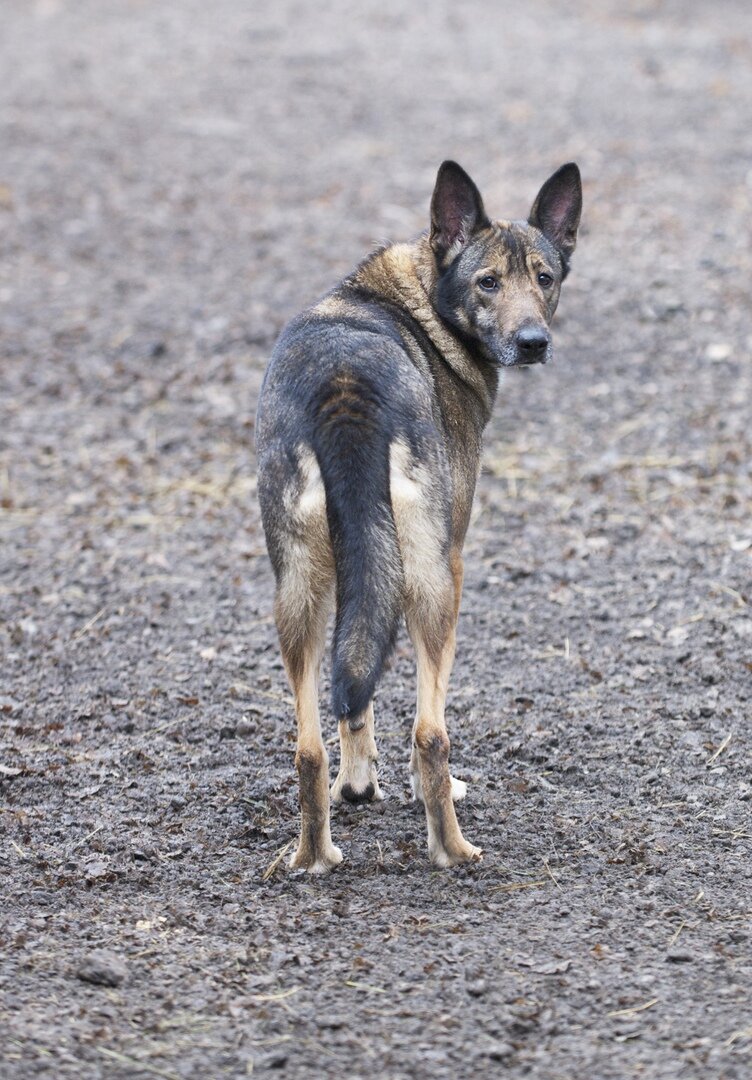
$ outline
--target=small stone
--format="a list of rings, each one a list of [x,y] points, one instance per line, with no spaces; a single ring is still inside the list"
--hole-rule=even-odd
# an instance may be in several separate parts
[[[277,1050],[267,1054],[258,1061],[258,1063],[261,1069],[284,1069],[287,1063],[289,1055],[285,1051]]]
[[[244,715],[239,720],[236,725],[235,732],[238,737],[245,737],[256,732],[257,728],[257,724],[248,717]]]
[[[127,967],[125,961],[117,955],[106,950],[94,950],[81,961],[76,971],[77,978],[94,985],[112,987],[120,986],[125,980],[127,975]]]
[[[487,1056],[494,1061],[504,1061],[513,1055],[514,1049],[509,1043],[503,1042],[495,1042],[487,1049]]]
[[[84,865],[84,871],[87,882],[92,882],[110,875],[111,871],[108,862],[95,856],[86,861]]]
[[[693,962],[695,958],[692,953],[685,949],[675,947],[668,950],[666,954],[666,961],[673,963],[686,963]]]
[[[134,846],[131,850],[131,858],[137,862],[148,862],[154,860],[157,855],[156,850],[152,844],[145,840],[139,847]]]
[[[702,682],[708,685],[714,685],[718,683],[720,678],[718,663],[704,658],[700,666],[700,675]]]

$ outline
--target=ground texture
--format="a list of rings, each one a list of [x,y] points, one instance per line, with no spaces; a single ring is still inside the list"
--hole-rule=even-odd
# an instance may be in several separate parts
[[[500,1075],[548,1080],[744,1080],[752,1067],[752,733],[752,326],[749,319],[752,272],[752,12],[748,4],[634,0],[525,4],[285,3],[7,0],[2,9],[0,108],[0,528],[0,1072],[4,1078],[218,1078],[283,1073],[292,1077],[445,1078]],[[346,860],[326,881],[288,871],[283,853],[297,833],[293,719],[271,618],[272,584],[255,501],[253,417],[265,360],[284,321],[336,281],[378,240],[406,238],[424,228],[435,168],[454,156],[477,178],[493,214],[522,217],[542,180],[564,160],[578,159],[585,179],[585,225],[556,326],[557,360],[545,370],[509,373],[499,394],[467,549],[467,575],[448,716],[454,773],[470,782],[459,816],[467,837],[487,852],[480,866],[440,873],[427,864],[423,816],[408,800],[407,765],[414,700],[413,660],[404,638],[376,701],[384,804],[333,812],[333,832]]]

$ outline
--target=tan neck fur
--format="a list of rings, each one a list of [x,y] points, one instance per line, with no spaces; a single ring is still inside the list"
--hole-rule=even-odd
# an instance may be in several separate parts
[[[356,283],[376,291],[381,296],[404,309],[417,321],[447,363],[463,381],[475,391],[490,412],[492,404],[492,396],[480,370],[458,338],[447,329],[437,314],[432,301],[436,283],[435,259],[426,235],[411,242],[394,244],[377,253],[358,270],[355,276]]]

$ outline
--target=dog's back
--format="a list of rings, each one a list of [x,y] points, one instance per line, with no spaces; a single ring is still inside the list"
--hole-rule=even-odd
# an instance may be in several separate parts
[[[288,630],[290,662],[297,663],[318,596],[325,606],[333,585],[336,591],[336,619],[333,646],[332,702],[336,717],[358,728],[395,639],[403,608],[404,566],[395,514],[404,519],[406,502],[415,503],[419,491],[414,476],[424,462],[427,477],[447,471],[441,438],[434,421],[435,404],[429,383],[409,357],[402,328],[388,310],[344,287],[292,322],[278,342],[267,371],[258,418],[259,495],[270,554],[279,580],[278,612]],[[448,534],[441,521],[449,517],[448,476],[443,498],[438,484],[429,505],[436,535]]]

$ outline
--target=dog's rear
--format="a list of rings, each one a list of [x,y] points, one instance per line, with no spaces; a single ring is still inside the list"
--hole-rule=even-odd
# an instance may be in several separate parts
[[[335,599],[331,705],[340,726],[341,767],[331,793],[336,801],[362,802],[381,798],[377,775],[372,701],[376,685],[392,648],[403,612],[433,664],[439,666],[454,624],[460,587],[451,558],[451,481],[448,461],[436,429],[431,398],[422,375],[406,360],[403,347],[379,313],[361,313],[357,326],[348,321],[347,304],[330,300],[289,327],[279,343],[266,380],[258,422],[259,494],[268,546],[277,577],[276,618],[283,657],[295,695],[299,729],[297,767],[300,775],[303,828],[294,863],[318,872],[336,864],[341,856],[331,842],[328,823],[328,759],[321,736],[318,709],[318,669],[324,648],[327,616]],[[416,794],[422,798],[421,782],[415,781]]]
[[[273,561],[280,571],[278,605],[286,663],[304,663],[302,631],[309,624],[301,614],[305,596],[321,596],[326,607],[332,585],[336,592],[336,618],[333,647],[332,704],[335,716],[355,731],[365,726],[364,716],[396,636],[401,611],[402,567],[390,495],[389,471],[390,435],[395,423],[395,401],[388,398],[389,344],[364,331],[346,334],[324,314],[311,324],[310,316],[301,326],[292,325],[280,344],[281,361],[265,389],[265,405],[259,417],[261,507]]]
[[[324,304],[321,311],[291,324],[279,343],[265,383],[258,424],[260,502],[268,546],[277,577],[276,618],[283,657],[295,693],[299,728],[297,766],[300,774],[303,829],[295,863],[316,871],[335,865],[341,856],[320,824],[329,799],[327,755],[321,738],[318,711],[318,670],[325,643],[326,622],[334,599],[336,612],[333,644],[332,707],[340,726],[343,761],[332,795],[357,803],[381,797],[377,776],[372,701],[376,685],[394,643],[403,607],[404,576],[397,529],[390,493],[390,447],[400,425],[398,388],[404,359],[395,343],[371,327],[342,324],[341,312],[328,313]]]

